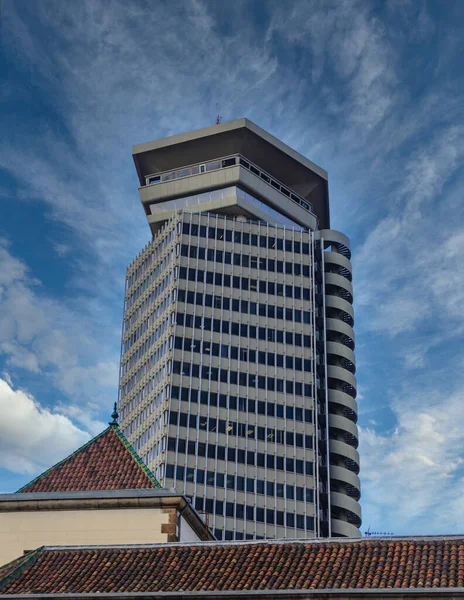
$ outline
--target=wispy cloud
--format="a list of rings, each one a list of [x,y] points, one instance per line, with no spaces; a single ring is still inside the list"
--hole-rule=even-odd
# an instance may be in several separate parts
[[[452,374],[438,375],[451,354],[446,345],[453,344],[454,361],[464,361],[457,337],[462,333],[464,223],[462,206],[463,110],[459,66],[462,42],[451,16],[447,22],[429,14],[427,2],[366,3],[359,0],[212,3],[203,1],[159,3],[85,0],[72,4],[3,0],[4,42],[18,89],[10,85],[0,100],[16,99],[16,107],[36,92],[45,111],[34,117],[35,105],[26,104],[25,115],[10,114],[0,155],[0,164],[12,182],[1,203],[16,202],[27,208],[41,206],[47,218],[61,225],[66,233],[60,240],[37,231],[38,238],[51,247],[54,260],[68,263],[68,276],[56,295],[43,287],[44,271],[30,269],[15,238],[0,246],[0,348],[16,378],[30,374],[61,395],[49,403],[62,415],[94,433],[101,426],[99,408],[115,399],[124,267],[150,237],[137,197],[135,173],[130,163],[131,145],[213,123],[218,111],[226,119],[247,116],[326,168],[330,175],[332,223],[353,237],[358,375],[361,398],[363,505],[365,514],[385,529],[430,531],[424,513],[437,511],[433,527],[451,529],[461,490],[458,432],[443,441],[443,432],[460,418],[459,390],[425,381],[423,375],[433,371],[447,383]],[[433,493],[440,484],[450,510],[439,515]],[[434,483],[429,489],[418,479],[421,471]],[[402,502],[401,488],[409,493],[412,501]],[[405,506],[401,524],[393,526]],[[416,417],[417,431],[409,424]]]
[[[387,216],[377,223],[355,255],[356,276],[369,284],[358,289],[357,302],[360,307],[361,322],[366,326],[382,331],[391,336],[416,329],[432,316],[435,323],[445,328],[449,335],[456,335],[462,325],[460,312],[458,308],[464,299],[464,271],[460,257],[464,247],[464,228],[460,219],[462,212],[455,200],[464,188],[464,181],[459,182],[452,180],[464,157],[463,127],[452,127],[438,133],[414,152],[404,166],[404,180],[393,194]],[[456,189],[449,188],[450,184],[458,185]]]
[[[368,424],[362,429],[360,452],[362,457],[364,512],[364,521],[366,528],[369,524],[376,528],[387,523],[395,534],[405,534],[462,532],[464,528],[464,478],[464,459],[462,452],[464,432],[460,424],[463,418],[464,402],[461,389],[443,393],[429,384],[422,391],[406,385],[392,405],[397,421],[393,431],[380,434]]]
[[[118,349],[120,328],[115,328],[108,340],[108,323],[102,322],[99,327],[96,321],[89,314],[87,306],[78,307],[73,300],[60,301],[49,296],[37,280],[31,276],[25,263],[12,255],[5,240],[0,240],[0,337],[0,354],[5,355],[7,366],[42,375],[50,385],[61,391],[66,397],[91,412],[100,411],[105,404],[108,410],[116,398]],[[93,301],[89,298],[90,307]]]

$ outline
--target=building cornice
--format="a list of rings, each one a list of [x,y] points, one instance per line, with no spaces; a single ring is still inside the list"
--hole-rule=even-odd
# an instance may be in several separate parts
[[[175,508],[196,532],[202,540],[211,541],[215,539],[198,514],[184,496],[174,491],[159,489],[139,489],[134,490],[118,490],[79,492],[47,492],[4,494],[0,494],[0,512],[54,511],[79,510],[125,509],[132,508],[144,509],[163,508]]]

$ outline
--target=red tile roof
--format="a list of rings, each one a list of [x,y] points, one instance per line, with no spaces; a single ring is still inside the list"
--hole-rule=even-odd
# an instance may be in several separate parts
[[[371,539],[301,542],[208,543],[193,545],[162,545],[107,547],[42,548],[0,580],[0,595],[7,594],[111,593],[166,592],[260,591],[354,589],[354,590],[395,588],[402,591],[413,588],[462,588],[464,584],[464,538]]]
[[[151,472],[131,446],[116,424],[111,424],[108,428],[72,454],[36,478],[17,492],[23,493],[40,492],[64,492],[110,490],[157,488],[161,487]]]

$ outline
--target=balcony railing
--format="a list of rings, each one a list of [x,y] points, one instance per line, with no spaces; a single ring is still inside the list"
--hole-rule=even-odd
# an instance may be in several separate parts
[[[312,213],[312,205],[306,200],[289,189],[269,174],[247,159],[240,154],[236,154],[207,162],[199,163],[176,170],[157,173],[146,177],[146,185],[153,185],[186,177],[200,174],[234,166],[239,165],[247,169],[261,179],[270,186],[286,196],[305,210]]]

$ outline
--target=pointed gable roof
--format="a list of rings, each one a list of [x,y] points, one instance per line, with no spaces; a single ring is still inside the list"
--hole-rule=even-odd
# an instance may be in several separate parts
[[[68,492],[134,489],[162,488],[152,473],[138,455],[120,430],[116,422],[112,422],[108,428],[81,447],[72,454],[49,469],[20,489],[17,493],[50,492]]]

